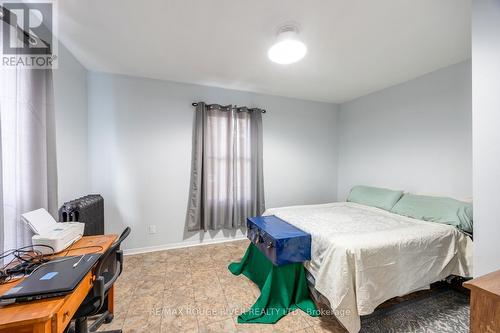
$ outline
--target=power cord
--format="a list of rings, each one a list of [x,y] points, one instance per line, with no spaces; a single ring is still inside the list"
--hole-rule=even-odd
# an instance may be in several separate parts
[[[54,255],[54,248],[47,245],[28,245],[15,249],[11,249],[3,252],[0,256],[0,260],[5,260],[12,256],[12,259],[0,267],[0,284],[12,282],[14,278],[21,278],[29,274],[42,264],[50,260],[37,248],[42,247],[50,249],[52,253],[48,255]]]
[[[103,247],[99,245],[81,246],[82,247],[71,248],[73,242],[66,250],[64,250],[57,253],[58,254],[65,252],[61,259],[56,259],[54,248],[47,245],[30,245],[14,249],[8,250],[0,254],[0,261],[11,256],[12,256],[12,259],[1,267],[0,268],[0,285],[12,282],[30,275],[40,267],[49,262],[57,262],[71,259],[69,258],[65,258],[70,252],[83,249],[95,248],[97,250],[85,254],[97,253],[103,251]],[[34,249],[37,247],[45,247],[50,249],[52,253],[44,255],[40,250]]]

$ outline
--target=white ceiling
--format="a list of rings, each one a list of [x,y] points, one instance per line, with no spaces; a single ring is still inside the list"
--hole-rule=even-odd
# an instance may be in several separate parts
[[[329,102],[343,102],[470,58],[470,0],[254,0],[151,0],[145,1],[103,0],[59,0],[59,37],[87,69],[190,83]],[[301,37],[308,47],[308,53],[302,61],[286,66],[272,63],[267,58],[267,50],[274,41],[275,31],[282,24],[290,21],[296,21],[301,26]]]

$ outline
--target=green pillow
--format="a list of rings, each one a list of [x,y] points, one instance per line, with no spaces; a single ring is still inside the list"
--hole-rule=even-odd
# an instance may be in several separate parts
[[[347,199],[348,202],[353,202],[369,206],[380,208],[386,210],[391,210],[396,203],[403,195],[403,191],[398,191],[380,188],[364,186],[354,186],[351,191]]]
[[[394,213],[405,216],[427,221],[452,225],[468,233],[472,233],[473,225],[473,209],[472,204],[459,201],[451,198],[426,196],[421,195],[405,194],[391,210]]]

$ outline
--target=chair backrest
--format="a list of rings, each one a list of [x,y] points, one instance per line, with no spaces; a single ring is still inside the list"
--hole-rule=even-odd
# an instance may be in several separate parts
[[[118,243],[119,244],[120,244],[127,238],[131,231],[131,229],[130,227],[126,227],[118,239],[119,240],[116,240],[114,244]]]
[[[98,262],[96,267],[95,274],[98,277],[103,277],[104,281],[104,292],[108,291],[121,273],[123,269],[123,252],[120,248],[121,243],[127,238],[131,231],[131,227],[127,227],[120,236],[112,245],[101,257]]]

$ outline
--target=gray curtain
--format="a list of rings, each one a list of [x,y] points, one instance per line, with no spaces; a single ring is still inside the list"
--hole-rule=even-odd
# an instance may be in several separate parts
[[[25,212],[40,208],[46,208],[53,216],[57,216],[57,175],[55,129],[54,97],[52,71],[47,69],[10,68],[0,67],[0,130],[1,134],[0,149],[0,225],[3,238],[0,238],[0,252],[8,248],[15,248],[25,245],[31,244],[31,233],[20,220],[20,215]]]
[[[187,217],[187,227],[189,231],[228,229],[244,226],[247,217],[261,215],[265,209],[263,179],[262,136],[262,114],[259,109],[233,108],[232,106],[208,105],[199,102],[196,108],[193,141],[192,168],[190,194]]]

